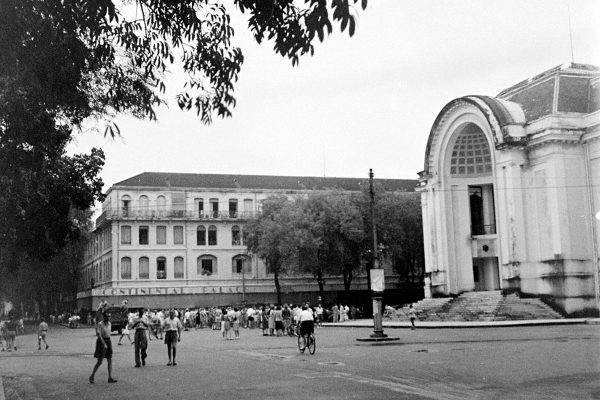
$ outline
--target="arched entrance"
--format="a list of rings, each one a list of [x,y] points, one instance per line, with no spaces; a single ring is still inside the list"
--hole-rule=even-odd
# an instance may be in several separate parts
[[[469,225],[460,227],[455,227],[455,231],[468,232],[471,242],[470,254],[471,265],[458,266],[460,276],[467,278],[466,285],[477,291],[494,290],[500,288],[499,266],[496,248],[497,237],[491,147],[485,134],[477,124],[469,122],[458,127],[453,135],[454,140],[449,143],[448,162],[446,166],[448,173],[449,187],[461,193],[453,193],[453,211],[458,212],[466,212],[467,215],[453,217],[454,224]],[[468,281],[471,276],[472,282]]]

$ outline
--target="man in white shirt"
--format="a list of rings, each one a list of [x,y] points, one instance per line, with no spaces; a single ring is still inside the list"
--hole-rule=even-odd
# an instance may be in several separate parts
[[[300,332],[301,336],[304,336],[314,332],[314,320],[312,311],[308,307],[307,305],[303,305],[301,311],[298,316],[298,323],[300,327]]]

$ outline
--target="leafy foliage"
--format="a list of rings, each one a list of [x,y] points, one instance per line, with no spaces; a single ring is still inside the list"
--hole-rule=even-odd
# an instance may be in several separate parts
[[[58,255],[66,244],[78,237],[79,229],[70,217],[73,210],[83,210],[102,198],[102,182],[98,175],[104,163],[103,151],[95,149],[88,155],[66,156],[65,149],[73,134],[88,117],[106,120],[106,134],[113,136],[121,134],[113,119],[117,114],[127,113],[139,118],[156,119],[156,107],[165,103],[166,73],[173,64],[187,75],[186,83],[176,98],[181,109],[194,108],[204,123],[211,123],[213,114],[228,118],[236,102],[232,92],[244,59],[240,49],[232,45],[233,27],[224,1],[204,0],[123,0],[1,0],[0,5],[0,192],[0,274],[26,260],[49,260]],[[259,1],[234,0],[232,4],[248,16],[248,24],[257,41],[273,40],[275,51],[296,64],[303,54],[314,53],[313,41],[332,31],[332,21],[354,33],[355,21],[353,6],[359,0],[305,0],[303,4],[293,0]],[[40,264],[32,261],[31,269]]]
[[[293,201],[283,197],[271,197],[264,202],[262,215],[245,229],[249,232],[249,250],[264,260],[270,270],[276,274],[276,278],[285,273],[311,273],[315,278],[323,299],[326,276],[343,276],[345,291],[349,291],[353,278],[365,262],[369,261],[369,251],[372,247],[369,198],[367,193],[358,194],[339,191],[328,192],[298,198]],[[418,284],[422,283],[424,268],[420,199],[417,193],[390,193],[378,188],[375,198],[376,224],[379,242],[385,250],[382,255],[405,280]]]

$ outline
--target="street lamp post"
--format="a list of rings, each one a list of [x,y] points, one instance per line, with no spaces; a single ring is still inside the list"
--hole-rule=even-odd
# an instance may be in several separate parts
[[[382,302],[384,290],[384,269],[379,266],[379,250],[383,250],[383,246],[379,247],[377,243],[377,235],[375,221],[374,191],[373,182],[374,175],[371,168],[369,172],[370,194],[370,212],[372,240],[371,256],[372,258],[372,266],[368,274],[368,280],[372,298],[374,329],[372,334],[367,338],[358,338],[357,340],[363,342],[369,342],[390,341],[399,340],[399,337],[390,337],[383,333],[383,329],[382,316],[383,312],[382,307]]]
[[[374,191],[373,182],[374,174],[372,169],[369,169],[369,176],[370,204],[372,241],[372,267],[369,272],[369,280],[372,292],[373,315],[374,325],[374,331],[371,337],[376,338],[383,338],[388,336],[383,333],[382,320],[382,303],[384,287],[384,274],[379,265],[379,257],[377,241],[377,234],[375,220]]]

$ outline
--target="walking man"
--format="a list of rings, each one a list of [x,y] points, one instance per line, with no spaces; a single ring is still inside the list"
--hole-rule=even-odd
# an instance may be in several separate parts
[[[169,361],[167,366],[176,366],[176,350],[177,344],[181,338],[181,332],[183,328],[181,323],[179,319],[175,315],[174,310],[170,310],[169,317],[165,319],[163,324],[165,333],[165,337],[164,341],[167,346],[168,355]]]
[[[44,318],[42,318],[40,323],[38,327],[38,350],[41,350],[41,342],[43,341],[45,345],[45,346],[46,351],[49,347],[46,341],[46,338],[48,330],[48,324],[46,323]]]
[[[147,319],[144,315],[144,309],[139,310],[138,317],[133,320],[132,325],[135,332],[134,337],[134,341],[135,355],[134,353],[135,361],[135,367],[138,368],[141,366],[145,366],[145,361],[147,357],[148,337],[148,332],[149,324]],[[141,365],[140,362],[140,352],[141,354]]]
[[[108,383],[115,383],[118,381],[112,377],[112,355],[113,351],[110,337],[111,331],[110,314],[104,311],[103,316],[103,320],[98,323],[96,331],[97,337],[96,345],[94,357],[98,359],[89,378],[89,383],[94,384],[94,380],[95,374],[102,363],[102,359],[106,358],[107,362],[108,378]]]

